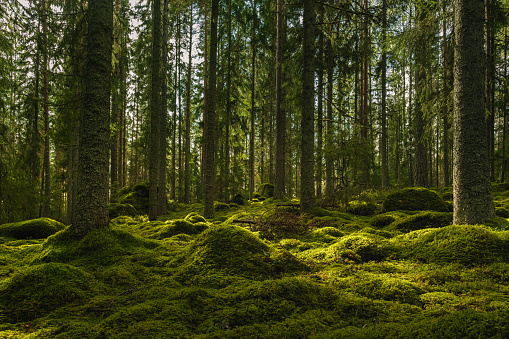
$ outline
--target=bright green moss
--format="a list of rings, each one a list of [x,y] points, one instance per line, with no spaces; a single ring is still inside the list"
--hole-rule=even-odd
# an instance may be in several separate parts
[[[419,187],[412,187],[391,193],[387,196],[382,205],[382,211],[386,212],[398,210],[430,210],[442,212],[448,211],[448,208],[441,197],[437,193],[427,189]]]
[[[350,202],[349,203],[345,211],[352,214],[365,216],[372,215],[374,214],[377,208],[376,204],[372,202],[367,202],[355,200]]]
[[[415,283],[403,279],[386,277],[379,277],[381,278],[365,279],[360,279],[354,283],[353,289],[355,292],[372,299],[381,299],[391,301],[395,301],[412,304],[419,305],[421,304],[420,296],[423,292],[423,289]]]
[[[415,231],[394,238],[393,243],[402,249],[402,256],[408,258],[415,258],[425,262],[436,263],[460,263],[464,265],[472,265],[484,263],[488,263],[507,259],[507,245],[506,241],[502,240],[498,234],[482,226],[458,225],[445,226],[447,227]]]
[[[357,235],[350,235],[342,237],[339,241],[335,243],[328,248],[328,258],[329,258],[335,261],[361,261],[365,262],[373,260],[378,261],[387,257],[390,253],[391,247],[389,243],[382,238],[377,237],[373,235],[361,234]]]
[[[195,212],[191,212],[183,219],[187,221],[188,221],[194,224],[198,222],[206,222],[206,219],[202,216]]]
[[[427,211],[412,215],[394,222],[391,224],[391,228],[393,228],[399,231],[406,232],[413,231],[421,229],[430,228],[437,228],[446,226],[452,224],[453,218],[452,213],[448,212],[431,212]]]
[[[257,193],[261,196],[266,198],[270,198],[274,196],[274,185],[269,183],[262,183],[258,188]]]
[[[173,219],[168,221],[154,233],[148,237],[158,239],[168,238],[178,234],[185,234],[192,235],[197,234],[203,231],[209,227],[206,222],[197,222],[193,224],[189,221],[184,219]]]
[[[229,204],[221,202],[215,201],[214,204],[214,209],[216,212],[229,210],[230,208]]]
[[[381,214],[379,215],[375,215],[371,220],[371,225],[376,228],[381,228],[385,227],[389,225],[397,219],[393,216],[389,214]]]
[[[345,234],[336,228],[332,227],[324,227],[322,228],[316,229],[310,232],[308,236],[306,237],[313,241],[320,242],[330,243],[336,240],[344,235]]]
[[[12,223],[9,223],[0,225],[0,236],[18,239],[40,239],[48,237],[65,228],[65,225],[57,221],[47,218],[38,218],[40,219],[35,219]]]

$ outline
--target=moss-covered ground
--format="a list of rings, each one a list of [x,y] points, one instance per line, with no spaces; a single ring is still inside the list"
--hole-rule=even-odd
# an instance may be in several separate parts
[[[0,235],[0,338],[335,338],[509,338],[509,221],[500,215],[485,225],[455,226],[440,197],[439,208],[419,212],[414,204],[407,209],[392,195],[382,205],[384,194],[378,199],[351,198],[356,203],[335,210],[318,208],[305,215],[297,215],[293,206],[275,207],[279,204],[289,205],[297,201],[275,201],[271,198],[243,205],[231,204],[217,210],[214,220],[205,220],[201,215],[202,205],[175,205],[171,213],[155,221],[148,221],[146,216],[120,216],[112,220],[108,229],[93,231],[81,240],[73,239],[63,227],[46,220],[44,228],[56,227],[53,232],[38,231],[35,223],[7,224]],[[503,187],[494,187],[496,203],[500,208],[509,207],[509,192]],[[352,205],[369,207],[369,213],[360,213],[351,209]]]

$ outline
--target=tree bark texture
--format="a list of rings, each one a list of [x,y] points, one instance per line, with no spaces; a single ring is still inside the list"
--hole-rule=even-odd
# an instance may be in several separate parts
[[[494,217],[494,209],[490,183],[490,172],[489,157],[486,133],[485,104],[484,98],[485,90],[484,19],[484,0],[456,0],[455,13],[454,96],[454,155],[453,160],[454,224],[477,224],[482,223]]]
[[[80,125],[79,173],[76,202],[74,209],[73,223],[71,228],[76,236],[82,237],[92,230],[106,227],[108,223],[108,172],[109,168],[110,112],[111,77],[112,68],[111,61],[112,52],[113,4],[112,0],[90,0],[88,11],[89,24],[88,29],[86,66],[83,79],[84,87],[83,113]]]
[[[153,5],[153,29],[152,62],[151,71],[152,75],[151,84],[150,126],[149,172],[149,220],[156,220],[158,216],[158,184],[160,168],[160,156],[159,152],[160,140],[159,136],[160,134],[161,97],[161,83],[160,79],[161,73],[161,4],[160,0],[154,0]]]
[[[216,94],[216,76],[217,48],[217,40],[219,0],[212,0],[211,13],[210,44],[209,60],[207,100],[206,115],[206,124],[204,127],[206,131],[205,147],[206,151],[204,169],[204,218],[211,218],[214,216],[215,180],[215,148]]]
[[[163,5],[162,39],[161,53],[162,51],[161,66],[161,102],[159,140],[159,167],[158,190],[158,214],[162,215],[166,214],[167,200],[167,191],[166,187],[167,181],[166,171],[167,163],[167,127],[168,123],[167,114],[167,107],[168,103],[167,96],[167,80],[168,56],[167,46],[168,42],[168,22],[169,0],[164,0]]]
[[[315,203],[314,178],[314,82],[314,20],[315,16],[314,5],[314,0],[304,0],[303,29],[303,62],[302,85],[302,95],[301,146],[301,189],[300,193],[301,203],[301,211],[306,211],[314,207]]]

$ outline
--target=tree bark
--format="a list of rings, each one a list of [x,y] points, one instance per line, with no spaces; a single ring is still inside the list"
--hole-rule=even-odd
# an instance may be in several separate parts
[[[90,230],[103,228],[108,225],[108,173],[109,167],[110,111],[111,78],[112,64],[111,66],[113,18],[113,2],[109,0],[89,0],[88,16],[89,20],[86,66],[83,79],[84,87],[83,113],[80,125],[79,173],[76,202],[71,230],[78,237],[84,237]]]
[[[303,29],[303,62],[302,85],[302,98],[301,143],[301,180],[300,203],[301,211],[305,212],[311,209],[315,206],[314,176],[314,80],[314,39],[315,41],[314,22],[315,15],[314,6],[314,0],[304,0]]]
[[[167,80],[168,58],[168,52],[167,48],[168,42],[168,14],[169,0],[164,0],[163,5],[162,38],[161,79],[161,106],[160,119],[159,142],[160,151],[159,160],[158,196],[158,214],[162,215],[166,214],[167,200],[167,177],[166,173],[167,163],[167,126],[168,122],[167,115],[167,106],[168,102],[167,97]]]
[[[216,94],[216,73],[217,51],[217,36],[218,24],[219,0],[212,0],[211,17],[210,42],[208,84],[207,96],[206,119],[207,124],[203,127],[206,129],[206,140],[204,141],[206,145],[206,152],[204,170],[205,170],[204,181],[204,218],[211,218],[214,216],[215,180],[215,150]]]
[[[381,82],[382,89],[381,98],[381,142],[380,146],[382,174],[382,188],[386,189],[389,185],[388,147],[387,146],[388,139],[387,122],[387,116],[386,112],[387,108],[386,102],[387,84],[387,62],[386,45],[387,15],[387,0],[382,0],[382,46],[383,50],[382,52],[381,69],[382,67]]]
[[[192,41],[193,13],[193,5],[191,2],[190,9],[190,18],[189,39],[188,62],[188,75],[186,90],[186,106],[185,129],[185,155],[184,160],[185,165],[184,173],[185,171],[184,186],[184,202],[187,203],[190,201],[190,144],[191,135],[190,130],[191,102],[192,59]]]
[[[49,217],[51,212],[50,201],[51,201],[50,164],[50,153],[49,130],[49,100],[48,67],[48,31],[47,24],[48,12],[46,0],[42,0],[41,8],[42,12],[43,48],[43,107],[44,129],[44,142],[43,165],[43,186],[44,196],[42,210],[42,216]]]
[[[150,127],[149,171],[149,220],[156,220],[159,214],[158,207],[158,185],[160,169],[160,138],[161,94],[161,82],[160,78],[161,74],[161,4],[160,0],[154,0],[152,5],[153,21],[152,37],[153,39],[152,47],[151,84]]]
[[[494,217],[494,208],[490,182],[490,170],[487,140],[486,135],[485,103],[483,99],[485,95],[485,76],[484,33],[484,0],[456,0],[454,29],[455,35],[454,72],[454,158],[453,179],[454,201],[454,224],[480,224]]]

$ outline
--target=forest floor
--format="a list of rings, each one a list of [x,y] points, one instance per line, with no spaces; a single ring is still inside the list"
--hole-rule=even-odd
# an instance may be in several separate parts
[[[0,338],[353,338],[509,338],[509,221],[509,191],[504,185],[494,185],[494,193],[498,217],[486,225],[464,226],[451,225],[450,190],[440,192],[441,207],[437,208],[420,203],[426,212],[411,206],[412,196],[406,210],[404,198],[394,197],[398,209],[390,211],[389,195],[369,192],[357,196],[350,206],[335,209],[317,208],[305,215],[298,215],[292,206],[276,206],[297,202],[268,200],[248,203],[244,206],[219,204],[213,221],[201,218],[202,205],[174,205],[172,212],[156,221],[148,221],[146,216],[120,216],[112,220],[109,228],[92,232],[80,241],[70,238],[65,229],[43,239],[16,239],[1,230],[23,227],[19,224],[0,225],[0,282]],[[238,223],[245,219],[252,223]]]

